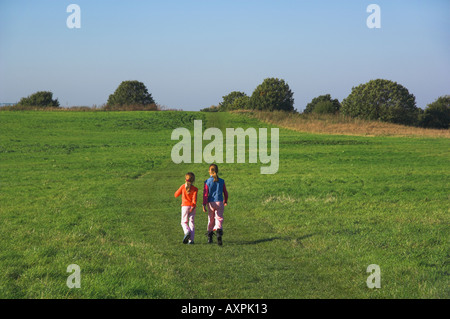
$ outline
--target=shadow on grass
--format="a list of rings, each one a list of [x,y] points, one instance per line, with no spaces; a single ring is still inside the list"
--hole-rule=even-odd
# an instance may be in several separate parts
[[[313,236],[315,234],[309,234],[299,237],[284,237],[278,236],[269,238],[265,238],[249,241],[228,241],[228,243],[236,245],[255,245],[267,242],[271,242],[277,240],[290,241],[294,241],[298,242],[302,240]]]

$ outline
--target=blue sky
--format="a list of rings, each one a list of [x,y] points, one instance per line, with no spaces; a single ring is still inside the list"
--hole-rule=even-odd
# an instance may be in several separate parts
[[[154,1],[132,0],[126,1],[64,0],[0,0],[0,102],[17,102],[20,98],[41,90],[52,91],[63,106],[103,104],[123,80],[140,80],[146,85],[156,102],[169,108],[196,110],[218,104],[223,96],[233,91],[243,91],[249,95],[267,77],[283,78],[294,92],[295,108],[300,111],[317,95],[330,94],[341,101],[351,92],[352,87],[376,78],[388,79],[400,83],[416,96],[417,105],[423,108],[440,96],[450,93],[450,0],[369,0],[320,1],[256,0],[176,0]],[[70,29],[66,27],[67,7],[72,2],[81,7],[81,29]],[[381,11],[381,29],[369,29],[366,24],[368,4],[379,4]]]

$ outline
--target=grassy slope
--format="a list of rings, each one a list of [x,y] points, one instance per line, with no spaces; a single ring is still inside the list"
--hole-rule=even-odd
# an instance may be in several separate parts
[[[242,113],[268,123],[297,131],[314,133],[327,134],[366,136],[430,137],[450,138],[450,130],[446,129],[433,129],[402,125],[379,121],[358,119],[340,114],[319,114],[311,113],[307,114],[301,113],[290,113],[279,111],[270,112],[266,111],[244,111],[240,110],[232,113]]]
[[[259,175],[260,164],[220,164],[220,175],[226,180],[230,195],[229,205],[225,210],[224,247],[205,244],[206,215],[198,209],[196,220],[196,246],[181,245],[180,200],[173,198],[173,193],[183,182],[184,172],[196,172],[198,187],[207,176],[208,164],[173,164],[169,153],[175,142],[170,140],[171,131],[178,126],[192,128],[192,118],[203,119],[206,125],[220,127],[264,127],[268,125],[241,115],[179,112],[87,112],[1,112],[0,117],[0,166],[1,172],[0,205],[0,297],[7,298],[115,298],[386,298],[449,298],[449,244],[449,139],[434,138],[366,137],[306,134],[280,129],[280,169],[276,175]],[[370,263],[381,266],[382,289],[371,290],[366,287],[366,268]],[[67,289],[66,266],[77,263],[82,270],[82,289]]]

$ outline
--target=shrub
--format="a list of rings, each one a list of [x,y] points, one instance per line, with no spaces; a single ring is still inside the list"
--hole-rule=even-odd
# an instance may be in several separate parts
[[[53,100],[53,93],[48,91],[39,91],[27,97],[22,98],[17,105],[19,107],[60,107],[58,99]]]
[[[404,86],[388,80],[376,79],[352,88],[352,92],[342,103],[341,112],[345,115],[370,120],[378,120],[400,124],[411,125],[417,125],[419,110],[416,106],[415,98]]]
[[[220,111],[224,111],[231,110],[233,105],[233,103],[237,98],[246,97],[247,95],[243,92],[238,91],[234,91],[223,97],[222,96],[223,100],[219,105],[219,107]]]
[[[151,95],[148,91],[146,87],[142,82],[136,81],[123,81],[118,87],[114,93],[109,96],[107,104],[107,108],[111,108],[129,106],[133,106],[132,108],[148,107],[152,109],[156,107],[154,106],[155,102]]]
[[[337,99],[332,99],[329,93],[325,95],[322,95],[315,98],[309,103],[307,105],[303,113],[312,113],[312,112],[324,114],[322,113],[336,113],[340,111],[341,105]]]
[[[157,104],[153,103],[154,104],[145,104],[147,105],[139,104],[134,104],[130,105],[128,104],[119,106],[115,106],[105,105],[102,109],[102,110],[107,111],[159,111],[160,109]]]
[[[250,107],[250,97],[246,96],[242,96],[235,98],[233,102],[230,107],[231,110],[240,110],[249,109]]]
[[[293,93],[290,89],[288,85],[283,79],[273,78],[266,78],[254,91],[250,99],[249,103],[251,109],[272,111],[276,110],[289,111],[294,111],[294,102]]]
[[[218,112],[219,110],[219,106],[211,105],[213,106],[211,106],[207,108],[201,109],[200,112]]]
[[[334,114],[337,112],[332,102],[328,101],[319,101],[315,106],[313,110],[313,113],[322,114]]]
[[[420,126],[427,128],[449,129],[450,124],[450,94],[445,96],[439,97],[436,101],[428,105],[424,112],[420,116],[419,122]]]

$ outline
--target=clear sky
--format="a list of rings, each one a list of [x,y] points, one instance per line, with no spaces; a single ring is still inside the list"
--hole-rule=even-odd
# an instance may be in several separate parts
[[[104,0],[0,0],[0,102],[17,102],[20,98],[42,90],[52,91],[62,106],[102,105],[123,80],[138,80],[145,84],[156,102],[169,108],[196,110],[218,104],[223,96],[233,91],[243,91],[249,95],[267,77],[283,78],[294,92],[295,108],[300,111],[316,96],[327,94],[342,101],[351,91],[352,87],[376,78],[388,79],[400,83],[416,96],[417,106],[424,108],[438,97],[450,93],[450,0],[444,0],[319,0],[315,1],[285,0],[166,0],[156,1],[132,0],[125,1]],[[65,9],[71,2],[81,7],[81,29],[69,29],[65,23],[69,15]],[[369,4],[378,4],[381,9],[381,29],[368,29],[366,22],[370,14],[365,11]]]

